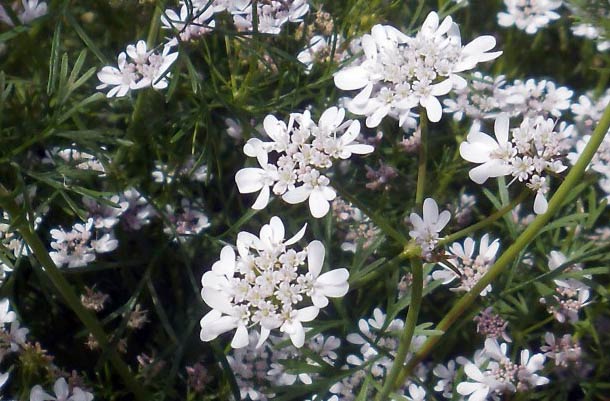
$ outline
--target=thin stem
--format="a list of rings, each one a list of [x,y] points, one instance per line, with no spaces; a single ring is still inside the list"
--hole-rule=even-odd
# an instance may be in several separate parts
[[[13,195],[0,183],[0,205],[10,216],[15,228],[26,242],[33,255],[38,261],[43,272],[50,280],[69,306],[93,336],[106,354],[114,368],[121,377],[129,390],[138,400],[142,401],[152,399],[133,377],[126,363],[120,358],[115,349],[111,347],[106,335],[99,321],[88,311],[84,308],[77,296],[49,255],[46,247],[39,237],[32,229],[27,219],[22,214],[20,208],[15,202]]]
[[[445,237],[438,242],[439,247],[452,242],[456,241],[456,240],[468,235],[473,232],[486,227],[498,220],[511,211],[519,204],[526,199],[530,192],[528,189],[524,189],[516,198],[507,205],[492,214],[481,221],[454,233]]]
[[[399,346],[390,371],[385,381],[381,391],[376,398],[376,401],[383,401],[388,399],[390,392],[400,387],[402,381],[399,377],[400,373],[403,369],[404,363],[409,350],[417,323],[422,298],[423,288],[423,264],[420,256],[411,258],[412,264],[413,283],[411,290],[411,300],[405,323],[405,327],[401,337]]]
[[[535,219],[516,240],[500,257],[487,273],[473,287],[470,292],[466,293],[449,311],[435,328],[445,333],[457,319],[475,302],[480,292],[498,277],[508,267],[510,263],[540,232],[559,209],[574,187],[578,184],[586,169],[603,140],[610,127],[610,105],[608,105],[590,139],[578,160],[572,168],[549,202],[546,213],[538,215]],[[417,364],[431,352],[442,336],[437,336],[429,338],[401,372],[399,379],[404,379],[413,369]]]
[[[427,117],[425,109],[421,108],[420,115],[420,123],[419,127],[420,131],[420,143],[419,150],[418,171],[415,202],[417,206],[421,208],[424,198],[426,174],[427,154]]]

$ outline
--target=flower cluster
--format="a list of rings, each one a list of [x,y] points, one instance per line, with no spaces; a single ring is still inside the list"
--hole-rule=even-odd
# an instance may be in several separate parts
[[[266,135],[271,138],[271,142],[264,142],[256,138],[250,139],[244,147],[244,152],[247,156],[256,157],[260,167],[243,168],[236,173],[235,180],[240,193],[260,192],[252,208],[257,210],[265,208],[269,202],[271,191],[288,203],[296,204],[309,200],[309,209],[315,218],[323,217],[329,212],[331,202],[337,195],[331,187],[329,178],[321,173],[331,167],[334,159],[348,159],[353,154],[369,154],[375,149],[371,146],[354,142],[361,131],[359,122],[350,120],[344,121],[345,111],[336,107],[331,107],[323,112],[317,124],[311,119],[309,111],[291,114],[288,124],[271,115],[266,116],[263,124]],[[269,153],[274,153],[276,164],[269,163]]]
[[[472,319],[477,323],[477,332],[488,338],[497,339],[501,337],[505,342],[512,342],[512,341],[506,332],[508,322],[499,315],[494,313],[492,307],[488,307]]]
[[[183,41],[190,41],[198,38],[210,32],[216,27],[215,14],[225,11],[232,15],[234,24],[239,31],[252,31],[256,29],[259,32],[269,34],[280,34],[282,25],[288,22],[300,22],[305,14],[309,11],[309,0],[272,0],[256,3],[256,11],[258,22],[257,28],[253,26],[253,5],[251,0],[194,0],[190,1],[179,0],[179,13],[170,8],[166,9],[161,19],[164,29],[178,31],[178,38]]]
[[[541,298],[540,302],[546,305],[549,312],[554,315],[557,321],[563,323],[567,320],[572,323],[579,320],[578,314],[581,308],[587,305],[590,295],[590,287],[580,281],[573,278],[562,278],[553,280],[556,287],[555,292],[551,297]],[[558,251],[551,251],[548,258],[548,266],[551,271],[561,268],[565,272],[574,272],[583,270],[581,264],[569,264],[568,258],[562,253]],[[585,275],[584,278],[591,278]]]
[[[498,344],[495,339],[487,339],[482,353],[474,363],[468,361],[463,368],[468,380],[458,384],[457,391],[461,395],[466,396],[468,401],[478,401],[485,400],[490,395],[499,395],[521,391],[525,391],[549,383],[549,379],[541,376],[536,373],[542,369],[546,358],[542,353],[531,355],[528,350],[522,350],[520,354],[520,363],[515,363],[507,357],[507,343]]]
[[[190,1],[180,0],[179,3],[180,8],[178,13],[170,8],[165,10],[161,17],[161,21],[164,29],[178,31],[178,37],[183,41],[189,41],[201,37],[214,29],[215,25],[213,18],[215,13],[224,10],[223,6],[216,4],[217,2],[212,3],[208,0],[198,0]]]
[[[495,78],[475,72],[471,85],[455,90],[455,94],[452,98],[444,100],[445,112],[452,113],[455,120],[460,121],[465,116],[477,120],[496,118],[502,112],[514,117],[520,116],[525,117],[548,116],[560,117],[562,112],[569,109],[573,92],[566,87],[558,87],[553,81],[529,79],[525,81],[517,80],[508,85],[502,75]]]
[[[258,21],[258,26],[256,27],[259,32],[270,34],[279,34],[281,30],[281,26],[288,22],[300,22],[305,14],[309,11],[309,0],[269,0],[256,2],[256,9]],[[233,20],[238,30],[245,31],[251,31],[254,29],[253,24],[253,10],[252,1],[246,0],[219,0],[220,3],[229,3],[227,9],[233,16]]]
[[[172,52],[172,48],[178,43],[175,41],[170,41],[164,44],[160,53],[152,49],[147,49],[146,41],[140,40],[134,45],[128,45],[125,52],[121,52],[118,57],[118,67],[106,66],[101,69],[97,74],[98,79],[102,82],[97,87],[99,90],[111,87],[107,94],[107,97],[122,97],[127,95],[130,90],[136,90],[149,87],[156,89],[165,89],[168,85],[168,70],[178,57],[178,52]]]
[[[445,210],[439,214],[438,205],[432,198],[426,198],[423,203],[423,218],[415,213],[411,213],[409,218],[414,229],[409,232],[410,237],[422,248],[422,257],[429,259],[438,243],[440,231],[448,224],[451,216],[449,211]]]
[[[67,232],[60,228],[50,230],[53,240],[50,245],[53,250],[48,254],[59,268],[67,265],[69,268],[85,266],[96,259],[96,254],[111,252],[117,248],[118,242],[111,233],[106,233],[97,239],[93,218],[89,218],[86,223],[75,223],[71,230]]]
[[[459,286],[451,289],[453,291],[470,291],[473,287],[487,272],[495,260],[496,255],[500,245],[497,239],[490,243],[489,235],[485,233],[480,240],[478,254],[475,256],[476,241],[469,237],[464,240],[464,244],[457,242],[453,243],[449,248],[446,261],[439,264],[445,269],[434,271],[432,277],[436,280],[441,280],[444,285],[453,282],[456,278],[460,281]],[[486,296],[488,292],[492,290],[491,283],[481,292],[481,296]]]
[[[545,352],[545,356],[550,359],[554,360],[556,367],[567,369],[570,365],[575,366],[581,365],[582,361],[582,350],[578,341],[569,334],[565,334],[557,340],[556,339],[554,334],[550,332],[546,332],[544,337],[547,345],[541,347],[541,350]]]
[[[271,336],[268,342],[259,347],[255,347],[258,341],[258,335],[252,331],[250,335],[249,346],[232,350],[227,359],[231,367],[240,390],[242,400],[255,400],[264,401],[272,399],[276,395],[271,392],[271,387],[292,385],[298,381],[304,384],[311,384],[319,375],[314,371],[321,368],[319,363],[303,355],[302,349],[298,349],[290,344],[285,345],[286,336],[279,337]],[[321,334],[317,334],[306,341],[303,348],[319,356],[326,365],[333,366],[338,357],[336,350],[341,346],[341,341],[333,336],[326,337]],[[282,363],[289,360],[301,360],[311,368],[309,372],[297,373],[290,373]]]
[[[248,330],[258,325],[260,329],[259,346],[268,338],[272,330],[278,329],[288,335],[295,347],[302,347],[305,340],[305,331],[302,323],[312,321],[318,314],[320,310],[328,305],[328,297],[341,297],[348,292],[348,270],[341,268],[321,274],[326,250],[320,241],[313,241],[304,249],[299,251],[287,247],[299,241],[305,233],[305,226],[289,240],[284,240],[285,228],[279,217],[272,217],[270,223],[263,226],[258,237],[248,232],[239,232],[236,245],[238,256],[230,245],[222,249],[220,258],[202,278],[202,299],[213,309],[201,319],[201,340],[206,341],[212,340],[222,333],[237,329],[230,346],[237,348],[246,347],[249,342]],[[307,272],[302,270],[307,262]]]
[[[352,366],[366,366],[371,375],[377,379],[383,379],[391,369],[399,344],[399,334],[404,328],[404,321],[400,319],[394,319],[388,322],[387,316],[377,307],[373,312],[373,316],[368,319],[360,319],[358,323],[359,332],[348,334],[347,341],[352,344],[359,346],[359,354],[349,354],[346,360],[349,365],[343,368],[348,369]],[[346,401],[355,400],[359,393],[359,389],[367,375],[361,368],[330,387],[330,392],[338,397],[337,400]],[[411,344],[407,360],[412,353],[417,351],[426,338],[422,336],[415,336]],[[401,391],[411,391],[408,387],[412,383],[408,379],[401,387]],[[418,377],[425,377],[426,371],[416,372]],[[412,393],[417,393],[418,389],[413,388]]]
[[[458,26],[447,16],[441,23],[436,12],[431,12],[427,17],[421,29],[415,37],[408,36],[393,27],[384,25],[375,25],[370,33],[362,36],[362,45],[364,56],[335,74],[334,80],[337,87],[343,90],[361,90],[358,94],[346,103],[350,112],[359,115],[367,116],[366,123],[367,127],[377,127],[386,115],[398,120],[401,127],[412,114],[411,110],[419,105],[426,109],[427,117],[434,122],[440,121],[442,114],[442,106],[436,97],[448,94],[452,89],[466,86],[467,82],[458,73],[472,69],[480,62],[490,61],[498,57],[502,52],[489,52],[495,45],[495,39],[491,36],[481,36],[463,47]]]
[[[460,145],[460,155],[466,160],[480,165],[470,170],[469,175],[474,182],[481,184],[491,177],[499,177],[509,175],[514,176],[513,181],[525,182],[527,187],[536,192],[534,204],[534,212],[540,214],[545,212],[548,206],[546,195],[549,190],[549,174],[559,174],[567,168],[563,163],[564,155],[569,147],[568,139],[571,135],[573,126],[562,123],[557,126],[553,120],[541,117],[531,118],[524,118],[519,127],[513,129],[509,139],[509,119],[506,114],[502,114],[496,118],[494,129],[496,140],[484,133],[479,131],[479,124],[475,123],[467,136],[467,140]]]
[[[539,29],[548,25],[551,21],[559,19],[560,15],[556,11],[562,4],[562,0],[503,0],[506,7],[506,12],[502,12],[498,13],[498,25],[505,27],[516,26],[517,29],[524,31],[528,34],[535,34]]]

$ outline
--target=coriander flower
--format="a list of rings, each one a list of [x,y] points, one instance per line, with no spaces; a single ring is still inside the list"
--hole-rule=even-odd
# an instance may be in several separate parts
[[[146,41],[140,40],[134,45],[128,45],[125,52],[121,52],[118,57],[118,68],[107,66],[103,67],[97,74],[101,84],[97,86],[97,89],[105,89],[112,86],[106,96],[109,98],[114,96],[119,97],[126,96],[129,91],[150,87],[157,89],[165,89],[168,85],[168,77],[171,75],[166,72],[178,57],[178,52],[171,52],[171,50],[178,42],[174,39],[164,44],[161,54],[153,50],[147,49]]]
[[[435,200],[431,198],[426,198],[423,203],[423,218],[415,213],[411,213],[410,217],[410,221],[414,229],[408,233],[422,249],[422,254],[426,259],[432,252],[438,242],[440,232],[448,223],[450,219],[450,212],[446,210],[439,214],[438,206]]]
[[[222,249],[220,258],[202,278],[202,297],[205,303],[213,309],[201,319],[201,341],[209,341],[228,331],[236,330],[231,345],[234,349],[249,345],[249,331],[256,326],[260,327],[258,347],[265,342],[274,329],[287,334],[296,348],[303,346],[305,339],[305,328],[303,324],[315,319],[321,309],[327,305],[329,297],[339,298],[347,293],[349,272],[345,269],[335,269],[320,275],[326,250],[320,241],[312,241],[303,251],[290,248],[304,236],[305,226],[292,238],[285,240],[284,226],[280,218],[272,217],[271,221],[262,227],[258,236],[247,232],[239,232],[236,245],[237,253],[229,244]],[[307,271],[303,268],[307,262]]]
[[[464,87],[466,83],[465,79],[456,74],[473,68],[480,62],[490,61],[498,57],[502,52],[489,52],[495,45],[495,39],[491,36],[481,36],[463,47],[458,26],[447,16],[441,23],[437,13],[431,11],[424,22],[420,31],[412,38],[393,27],[385,25],[375,25],[370,33],[362,36],[362,45],[364,56],[336,73],[334,77],[335,84],[339,89],[351,91],[359,90],[358,94],[348,101],[348,110],[354,114],[367,116],[366,125],[371,128],[379,126],[384,117],[389,116],[399,121],[399,126],[403,126],[411,114],[411,110],[418,105],[425,109],[428,117],[432,122],[438,122],[442,116],[442,106],[437,98],[447,94],[454,88]]]
[[[564,161],[573,127],[564,123],[557,124],[554,120],[538,116],[534,118],[525,117],[519,127],[509,132],[509,120],[507,114],[500,114],[496,119],[494,127],[496,140],[492,139],[489,135],[479,132],[479,124],[475,123],[467,137],[467,140],[460,145],[460,154],[466,160],[480,165],[470,170],[469,175],[474,182],[481,184],[491,177],[498,177],[511,174],[514,178],[511,183],[517,181],[524,182],[526,186],[536,192],[534,203],[534,212],[538,214],[545,213],[548,206],[546,195],[549,190],[549,182],[551,174],[559,174],[567,168]]]
[[[467,140],[460,145],[460,154],[465,160],[481,165],[470,170],[469,175],[474,182],[481,184],[491,177],[498,177],[510,174],[511,169],[508,162],[516,153],[509,139],[509,121],[507,115],[502,114],[496,118],[494,126],[495,140],[488,135],[479,131],[479,124],[475,123],[467,136]]]
[[[554,11],[562,5],[562,0],[503,0],[506,7],[506,12],[500,12],[497,16],[499,26],[508,27],[514,25],[519,29],[524,31],[528,34],[535,34],[541,28],[545,27],[553,20],[559,19],[560,15]]]
[[[538,386],[549,384],[549,379],[539,376],[536,372],[542,369],[545,359],[543,354],[530,355],[529,350],[522,350],[519,364],[512,362],[507,355],[508,348],[506,343],[499,344],[495,339],[486,339],[483,351],[483,359],[476,364],[466,361],[464,368],[466,376],[465,380],[457,385],[457,392],[469,401],[484,401],[490,394],[499,395],[517,392],[526,391]]]
[[[331,106],[323,112],[317,124],[312,120],[309,112],[291,114],[287,124],[272,115],[266,116],[263,123],[264,132],[272,141],[266,141],[256,138],[250,139],[244,146],[244,153],[248,156],[256,158],[260,167],[246,167],[236,172],[235,181],[241,194],[259,192],[252,208],[259,210],[265,208],[270,200],[271,192],[291,205],[307,201],[312,215],[317,219],[326,215],[330,209],[330,202],[335,199],[336,193],[330,184],[330,179],[322,173],[333,165],[333,160],[350,158],[354,154],[364,155],[372,152],[374,147],[356,142],[360,129],[360,122],[350,120],[344,121],[346,110]],[[276,160],[274,164],[269,163],[270,155]]]
[[[438,270],[433,272],[432,277],[436,280],[442,280],[442,284],[449,284],[457,278],[460,283],[458,287],[450,289],[453,291],[470,291],[477,282],[486,274],[493,263],[500,245],[497,239],[490,243],[489,235],[486,234],[481,237],[478,254],[474,254],[476,243],[472,238],[468,237],[464,241],[463,246],[458,242],[453,243],[449,248],[448,259],[447,263],[439,263],[444,270]],[[481,296],[486,296],[488,292],[492,290],[491,283],[481,292]],[[455,273],[454,268],[461,273],[459,276]],[[452,264],[451,268],[448,264]]]

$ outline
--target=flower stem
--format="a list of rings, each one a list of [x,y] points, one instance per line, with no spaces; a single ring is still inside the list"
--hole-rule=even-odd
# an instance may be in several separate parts
[[[501,274],[517,256],[540,232],[559,209],[572,190],[579,182],[592,158],[602,142],[610,126],[610,105],[608,105],[590,139],[575,165],[572,168],[549,202],[547,212],[539,215],[535,219],[516,240],[498,259],[485,276],[480,279],[473,287],[470,292],[466,293],[448,312],[435,328],[445,333],[451,326],[476,300],[481,291]],[[420,361],[424,359],[434,348],[442,336],[436,336],[428,339],[417,353],[408,363],[399,376],[399,380],[404,379]]]
[[[473,232],[486,227],[501,218],[506,214],[513,210],[520,203],[525,200],[530,192],[528,189],[524,189],[518,196],[507,205],[492,214],[479,222],[465,228],[445,237],[438,242],[439,247],[457,240]]]
[[[401,337],[399,346],[390,371],[385,381],[381,391],[376,397],[376,401],[385,401],[388,397],[390,392],[400,387],[404,380],[400,378],[400,373],[403,369],[404,363],[409,350],[417,323],[422,298],[423,286],[423,264],[420,256],[412,257],[411,261],[413,280],[411,291],[411,300],[405,323],[405,327]]]
[[[418,172],[416,188],[416,197],[415,202],[417,207],[421,208],[424,199],[424,195],[426,175],[427,153],[427,116],[424,108],[422,107],[420,111],[420,122],[419,126],[420,132],[419,160],[418,161]]]
[[[11,216],[11,222],[27,244],[34,256],[38,261],[43,272],[50,280],[69,306],[93,336],[108,357],[115,370],[122,378],[126,386],[136,399],[142,401],[152,399],[133,377],[126,363],[120,358],[115,349],[112,348],[100,323],[91,313],[84,308],[77,296],[49,255],[46,246],[33,230],[9,191],[0,183],[0,206]]]

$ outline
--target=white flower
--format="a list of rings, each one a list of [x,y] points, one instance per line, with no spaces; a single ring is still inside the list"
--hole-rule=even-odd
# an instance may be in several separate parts
[[[264,132],[272,141],[265,142],[257,138],[250,139],[244,146],[244,153],[248,156],[257,158],[260,168],[252,167],[243,168],[236,173],[235,180],[240,193],[260,192],[252,208],[262,210],[269,202],[271,191],[289,204],[298,204],[307,200],[312,215],[317,218],[325,216],[330,209],[330,202],[336,198],[336,192],[331,188],[329,178],[321,172],[333,165],[333,159],[347,159],[353,154],[368,154],[375,149],[370,145],[355,143],[360,131],[359,121],[344,120],[346,110],[335,107],[331,107],[323,112],[317,124],[312,120],[309,112],[291,114],[287,125],[272,115],[266,116],[263,122]],[[277,160],[274,165],[269,163],[270,153]]]
[[[423,255],[426,256],[434,250],[438,241],[440,232],[448,223],[450,219],[450,212],[446,210],[439,214],[438,206],[435,200],[431,198],[426,198],[423,203],[423,219],[417,213],[411,213],[410,217],[410,221],[414,228],[409,234],[417,243],[422,249]]]
[[[93,223],[93,219],[88,219],[87,224],[82,224],[78,223],[74,225],[71,231],[66,232],[62,229],[53,229],[49,232],[54,240],[50,246],[55,250],[48,254],[59,268],[66,264],[69,267],[82,267],[95,260],[95,251],[91,244]]]
[[[554,11],[562,5],[562,0],[504,0],[507,11],[498,13],[498,25],[508,27],[514,25],[519,29],[524,31],[528,34],[535,34],[539,29],[548,25],[550,21],[559,19],[560,15]]]
[[[281,26],[287,22],[298,22],[302,21],[302,17],[309,11],[309,4],[307,0],[270,0],[263,3],[256,2],[258,22],[258,31],[263,33],[272,34],[279,34],[281,31]],[[252,5],[250,0],[238,0],[229,2],[227,9],[233,16],[234,22],[238,30],[253,31],[253,24]]]
[[[471,69],[478,63],[491,60],[499,56],[501,52],[487,52],[495,46],[495,39],[490,36],[483,36],[462,47],[459,29],[449,16],[440,22],[436,12],[430,12],[416,37],[409,37],[391,26],[375,25],[370,34],[364,35],[362,39],[363,57],[335,74],[334,79],[336,87],[345,90],[361,90],[358,94],[348,101],[348,110],[355,114],[367,116],[366,125],[371,128],[378,126],[384,117],[388,115],[399,121],[399,126],[403,126],[411,114],[411,109],[419,105],[426,109],[426,113],[431,122],[438,122],[442,116],[442,107],[437,97],[445,95],[451,91],[453,87],[465,87],[466,81],[456,74]]]
[[[173,30],[177,30],[182,41],[189,41],[202,36],[207,33],[213,30],[216,22],[212,19],[216,10],[212,6],[207,4],[209,2],[189,2],[192,7],[183,0],[181,0],[180,15],[171,9],[166,9],[164,13],[161,17],[161,21],[164,29]]]
[[[235,176],[235,181],[238,187],[239,193],[247,193],[260,192],[255,202],[252,206],[253,209],[258,210],[264,209],[268,205],[270,198],[270,188],[279,178],[276,166],[268,163],[268,153],[262,147],[258,147],[256,155],[257,161],[259,162],[260,168],[251,167],[242,169],[237,172]]]
[[[318,314],[320,309],[328,304],[327,297],[340,297],[346,294],[348,274],[346,269],[333,270],[320,275],[325,253],[322,242],[312,241],[306,249],[299,251],[289,248],[304,236],[305,226],[291,239],[285,240],[284,225],[279,217],[273,217],[270,222],[262,227],[258,236],[247,232],[239,232],[237,241],[238,256],[230,245],[222,249],[220,258],[202,278],[202,297],[205,303],[213,309],[201,319],[201,340],[210,341],[222,333],[237,329],[230,346],[237,349],[249,344],[249,329],[260,325],[260,333],[257,346],[262,346],[274,329],[287,334],[296,347],[304,346],[305,330],[303,323],[313,320]],[[308,266],[307,274],[302,268],[307,260]]]
[[[288,190],[281,198],[289,204],[297,204],[309,199],[309,206],[312,216],[316,218],[320,218],[326,215],[330,209],[330,201],[334,200],[336,196],[336,192],[329,186],[330,180],[325,176],[320,174],[318,170],[314,169],[303,175],[304,184],[296,188]]]
[[[99,90],[112,86],[114,87],[105,95],[109,98],[116,96],[117,97],[124,97],[136,83],[138,76],[136,72],[135,65],[127,62],[127,55],[125,52],[121,52],[118,56],[118,68],[107,66],[103,67],[97,74],[98,79],[102,83],[95,88]]]
[[[135,45],[128,45],[125,52],[121,52],[118,57],[118,68],[110,66],[105,66],[97,73],[98,78],[102,83],[96,89],[104,89],[110,86],[114,87],[107,93],[107,97],[111,97],[115,96],[120,97],[125,96],[131,90],[141,89],[147,87],[152,87],[155,89],[163,89],[167,87],[169,75],[167,71],[178,57],[178,52],[171,52],[171,50],[177,43],[175,39],[164,44],[162,53],[160,54],[152,50],[148,50],[146,44],[143,40],[138,41]],[[129,56],[130,62],[126,57]]]
[[[312,281],[312,285],[311,292],[308,294],[311,298],[313,305],[321,309],[328,305],[328,297],[338,298],[343,296],[347,293],[349,286],[347,281],[350,273],[345,268],[332,270],[332,271],[320,275],[325,255],[325,249],[322,243],[316,240],[311,242],[307,247],[307,255],[309,274]]]
[[[465,160],[481,165],[470,170],[469,175],[474,182],[481,184],[491,177],[498,177],[510,174],[512,170],[508,162],[516,153],[509,139],[509,121],[507,115],[501,114],[496,119],[494,126],[495,140],[488,135],[479,131],[479,124],[475,123],[467,136],[467,140],[460,145],[460,154]]]
[[[450,251],[448,255],[448,263],[452,264],[453,270],[445,263],[439,263],[445,269],[441,271],[434,271],[432,277],[436,280],[442,280],[445,285],[457,278],[460,282],[459,286],[450,290],[455,291],[470,291],[477,282],[486,274],[493,263],[500,244],[497,239],[490,243],[489,235],[486,234],[481,237],[478,255],[474,255],[476,243],[472,238],[468,237],[464,240],[463,246],[458,242],[453,243],[450,247]],[[492,288],[490,283],[481,293],[481,296],[485,296]],[[461,274],[459,277],[453,269],[458,270]]]

